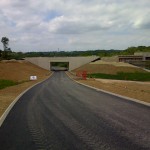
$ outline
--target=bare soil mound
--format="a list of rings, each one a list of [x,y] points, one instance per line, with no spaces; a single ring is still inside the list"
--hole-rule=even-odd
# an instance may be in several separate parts
[[[112,74],[117,74],[119,72],[127,72],[131,73],[136,72],[147,72],[143,70],[144,69],[134,67],[126,66],[118,66],[107,64],[87,64],[83,66],[72,71],[73,72],[83,71],[83,70],[90,74],[91,73],[97,73]]]
[[[149,102],[150,102],[150,83],[148,82],[137,82],[121,81],[117,82],[113,80],[105,79],[99,79],[99,81],[94,79],[90,79],[86,80],[78,80],[80,82],[94,87],[108,91],[125,96],[137,99],[142,101]],[[87,71],[88,74],[97,73],[112,74],[116,74],[119,72],[125,72],[129,73],[140,72],[147,72],[142,69],[137,67],[132,67],[132,66],[120,63],[112,63],[112,64],[99,61],[93,63],[87,64],[83,66],[72,71],[74,74],[79,71]],[[76,80],[76,77],[72,77]]]
[[[29,77],[35,75],[36,77],[37,75],[39,79],[40,78],[44,75],[48,73],[49,71],[46,70],[41,68],[26,61],[1,61],[0,64],[0,79],[6,79],[15,81],[19,82],[21,81],[25,81],[29,80]]]
[[[97,60],[99,61],[92,62],[89,64],[106,64],[110,65],[119,66],[132,67],[137,67],[128,63],[122,62],[109,62],[101,60]]]
[[[0,90],[0,116],[1,116],[14,99],[21,93],[28,88],[33,85],[47,78],[50,74],[50,72],[37,66],[30,63],[26,61],[18,61],[12,60],[14,61],[1,61],[0,64],[0,79],[12,80],[15,81],[19,82],[24,81],[28,81],[26,82],[21,83],[23,84],[19,84],[15,86],[11,86]],[[30,76],[34,76],[33,75],[37,76],[37,80],[35,81],[30,81],[29,78]]]

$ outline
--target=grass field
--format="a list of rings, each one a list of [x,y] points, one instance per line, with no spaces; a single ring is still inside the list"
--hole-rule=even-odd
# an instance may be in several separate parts
[[[88,74],[88,77],[97,78],[108,79],[123,80],[138,81],[150,81],[150,73],[144,73],[140,72],[130,73],[120,72],[116,74],[106,74],[100,73]]]
[[[11,80],[2,80],[1,78],[0,83],[0,89],[1,89],[11,86],[19,84],[18,83]]]

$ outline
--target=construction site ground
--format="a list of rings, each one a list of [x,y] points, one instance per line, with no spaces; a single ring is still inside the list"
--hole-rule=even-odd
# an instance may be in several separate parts
[[[116,74],[119,72],[147,72],[141,68],[131,65],[127,63],[119,62],[105,62],[100,60],[100,61],[93,62],[89,64],[87,64],[81,67],[74,70],[73,70],[71,74],[69,74],[71,77],[79,82],[104,90],[125,96],[136,99],[146,102],[149,102],[150,104],[150,82],[146,82],[128,81],[119,80],[101,79],[90,79],[84,80],[81,78],[76,77],[76,73],[78,72],[87,71],[88,74],[93,73],[99,73],[112,74]]]
[[[145,83],[145,84],[137,82],[127,82],[129,81],[124,82],[120,81],[121,82],[117,82],[110,80],[112,81],[107,82],[103,80],[98,80],[100,81],[94,80],[96,81],[90,80],[81,80],[83,81],[79,81],[81,82],[88,85],[101,89],[115,93],[121,95],[133,98],[139,100],[145,101],[146,102],[150,102],[150,83]]]
[[[79,71],[87,71],[87,73],[97,73],[112,74],[117,74],[119,72],[127,72],[131,73],[136,72],[146,72],[146,71],[138,67],[131,65],[127,63],[119,62],[106,62],[99,60],[100,61],[93,62],[80,67],[81,68],[78,68],[72,71],[73,72],[75,73]]]
[[[47,78],[48,78],[51,73],[50,72],[25,61],[17,61],[13,60],[15,61],[1,61],[0,64],[0,79],[6,79],[15,81],[19,82],[23,81],[23,83],[3,89],[0,90],[0,116],[1,116],[14,99],[21,93],[28,88],[33,85]],[[150,83],[148,82],[136,82],[112,80],[99,79],[97,80],[93,79],[81,80],[83,79],[75,77],[75,72],[80,70],[86,70],[93,73],[93,72],[97,72],[112,73],[114,74],[119,71],[122,70],[126,72],[130,71],[133,72],[139,70],[137,71],[142,71],[144,70],[135,67],[127,66],[118,66],[107,64],[92,64],[92,63],[84,66],[73,71],[74,75],[70,74],[69,74],[73,79],[77,80],[82,83],[95,87],[108,91],[116,93],[121,95],[126,96],[147,102],[150,102]],[[34,75],[38,76],[36,81],[31,81],[30,82],[29,77]]]

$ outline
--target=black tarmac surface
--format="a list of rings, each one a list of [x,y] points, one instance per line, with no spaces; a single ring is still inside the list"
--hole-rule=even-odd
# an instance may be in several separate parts
[[[150,107],[139,104],[129,101],[82,86],[74,82],[63,72],[56,72],[47,80],[33,88],[23,95],[13,108],[4,122],[0,129],[0,150],[150,150]]]

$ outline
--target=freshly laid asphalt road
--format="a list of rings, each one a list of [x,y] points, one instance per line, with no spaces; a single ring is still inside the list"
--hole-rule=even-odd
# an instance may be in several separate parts
[[[69,78],[67,76],[64,72],[56,72],[47,80],[31,89],[23,95],[10,112],[0,129],[0,150],[150,150],[150,107],[126,100],[85,87],[76,83]]]

